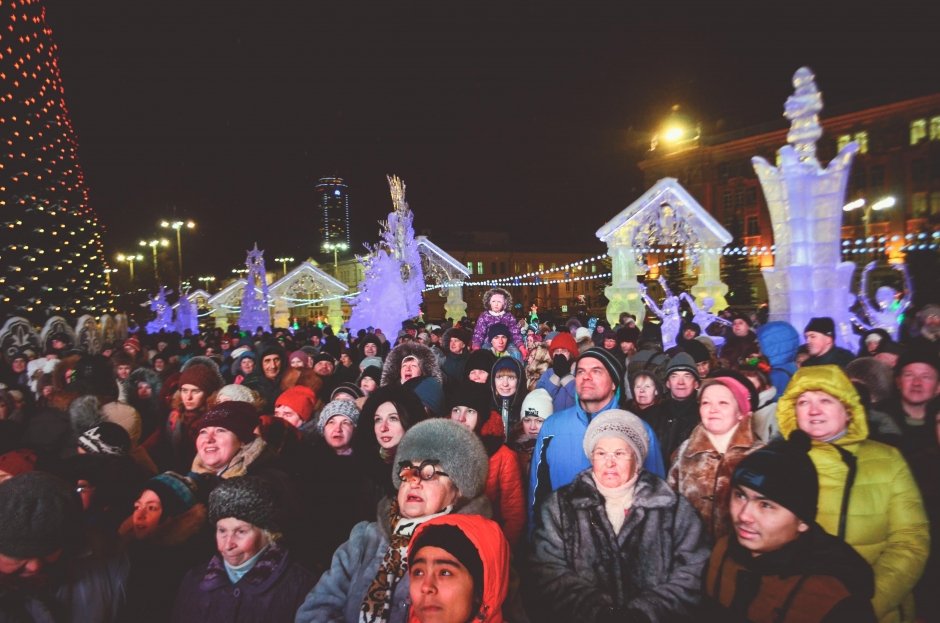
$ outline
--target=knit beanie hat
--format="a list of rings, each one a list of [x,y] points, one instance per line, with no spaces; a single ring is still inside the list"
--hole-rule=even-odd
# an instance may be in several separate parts
[[[295,359],[299,359],[306,366],[307,361],[309,357],[307,353],[301,350],[298,350],[291,353],[288,359],[289,362]]]
[[[594,449],[599,440],[605,437],[614,437],[623,439],[634,452],[638,466],[642,466],[646,459],[649,446],[649,441],[644,424],[639,417],[628,411],[617,409],[612,409],[603,412],[592,420],[585,433],[583,447],[586,456],[590,459]]]
[[[477,435],[457,422],[447,419],[436,418],[419,422],[406,432],[397,449],[395,463],[392,468],[392,479],[396,489],[401,485],[398,463],[407,461],[417,465],[426,460],[438,460],[441,471],[446,473],[458,489],[461,497],[468,499],[477,497],[482,493],[489,469],[489,461],[485,450]]]
[[[460,562],[469,572],[473,580],[475,593],[481,593],[483,586],[483,565],[479,552],[462,530],[452,524],[434,524],[426,527],[410,544],[408,548],[409,568],[413,563],[420,550],[425,547],[435,547],[445,550]]]
[[[811,447],[811,440],[802,430],[795,430],[787,440],[778,440],[747,456],[739,464],[732,475],[732,485],[746,487],[764,495],[769,499],[788,509],[805,522],[812,524],[816,519],[819,490],[817,471],[808,453]]]
[[[187,361],[184,365],[181,372],[180,381],[181,386],[187,384],[195,386],[202,390],[207,395],[214,393],[225,384],[222,378],[217,365],[211,359],[204,357],[195,357]]]
[[[940,374],[940,358],[934,353],[923,347],[918,348],[916,347],[910,349],[900,356],[894,370],[895,377],[899,377],[906,366],[916,363],[922,363],[932,367],[939,376]]]
[[[553,401],[548,391],[543,388],[537,388],[528,394],[523,401],[521,407],[521,418],[536,417],[544,420],[553,414]]]
[[[196,504],[196,487],[194,482],[178,473],[171,471],[167,471],[152,478],[143,485],[141,490],[152,490],[160,499],[163,510],[161,521],[180,515]]]
[[[0,553],[8,557],[20,559],[45,557],[61,549],[72,542],[81,523],[81,504],[73,486],[50,474],[36,471],[31,471],[20,474],[0,483]]]
[[[341,416],[348,418],[355,427],[358,423],[360,412],[354,401],[345,400],[333,400],[323,407],[320,413],[318,421],[318,430],[323,433],[325,426],[332,417]]]
[[[276,400],[275,408],[282,405],[289,407],[298,415],[303,422],[309,421],[316,405],[317,398],[313,390],[305,386],[296,385],[284,391]]]
[[[235,384],[224,385],[217,393],[216,398],[217,403],[229,401],[239,401],[253,404],[258,397],[253,390],[243,385]]]
[[[131,406],[125,403],[115,401],[104,404],[100,409],[101,416],[103,421],[116,424],[123,428],[128,434],[131,442],[131,447],[135,446],[140,440],[142,429],[142,419],[139,413]]]
[[[577,344],[578,343],[586,341],[591,341],[592,333],[590,329],[586,327],[578,327],[575,332],[574,338]]]
[[[473,352],[468,356],[465,367],[466,374],[473,370],[482,370],[489,373],[496,360],[495,356],[490,349],[480,349]]]
[[[835,328],[834,320],[830,317],[812,317],[804,330],[804,334],[808,332],[817,332],[834,338]]]
[[[501,335],[510,338],[510,332],[507,326],[500,322],[496,322],[488,328],[486,336],[487,342],[495,337]]]
[[[362,369],[362,372],[357,380],[359,382],[361,382],[363,378],[367,377],[373,379],[377,385],[381,382],[382,369],[380,366],[370,365]]]
[[[697,366],[692,356],[685,352],[679,352],[672,356],[666,368],[666,380],[673,373],[682,371],[691,373],[697,381],[701,381]]]
[[[742,415],[752,413],[758,409],[759,395],[753,384],[741,373],[733,370],[722,369],[709,376],[702,384],[699,394],[699,401],[709,385],[721,384],[731,391]]]
[[[325,351],[322,351],[313,357],[314,364],[321,362],[327,362],[332,363],[335,367],[336,360],[331,354]]]
[[[106,454],[120,456],[127,455],[131,448],[131,439],[126,430],[119,425],[112,422],[101,422],[98,426],[91,428],[80,435],[78,439],[78,446],[90,454]]]
[[[132,336],[125,340],[122,346],[124,350],[129,350],[135,353],[139,353],[141,350],[141,344],[139,340],[136,336]]]
[[[360,388],[357,384],[349,382],[345,382],[337,385],[330,395],[330,400],[335,400],[338,395],[347,394],[355,399],[361,398],[365,396],[364,392]]]
[[[209,522],[213,525],[221,519],[234,518],[249,523],[256,527],[278,533],[281,529],[277,497],[271,483],[259,477],[251,476],[244,476],[224,480],[209,494],[208,505]]]
[[[579,351],[575,339],[568,331],[559,333],[552,338],[549,345],[550,353],[560,348],[568,351],[571,360],[576,359],[579,355]]]
[[[695,339],[684,341],[681,347],[682,349],[691,356],[695,363],[705,362],[710,360],[710,354],[706,346],[701,342]]]
[[[456,326],[450,329],[449,338],[452,339],[458,339],[466,345],[470,344],[472,340],[472,335],[469,331],[458,326]]]
[[[592,347],[587,350],[578,357],[577,361],[579,362],[584,359],[589,358],[594,358],[601,362],[609,374],[613,382],[615,388],[619,389],[622,383],[624,372],[623,364],[610,352],[602,348]]]
[[[378,384],[381,374],[381,370],[384,364],[384,363],[380,357],[375,356],[373,357],[366,357],[360,362],[359,367],[360,370],[363,371],[370,367],[375,367],[379,368],[379,376],[375,379]]]
[[[455,407],[461,406],[471,408],[477,411],[478,415],[476,430],[481,429],[483,424],[489,416],[490,412],[490,404],[491,398],[487,387],[483,384],[471,382],[467,380],[458,385],[455,391],[452,392],[447,403],[448,418],[451,410]]]
[[[249,443],[255,438],[254,431],[259,422],[259,413],[253,404],[237,401],[227,401],[214,405],[197,423],[195,427],[196,432],[207,427],[222,427],[234,433],[242,443]]]

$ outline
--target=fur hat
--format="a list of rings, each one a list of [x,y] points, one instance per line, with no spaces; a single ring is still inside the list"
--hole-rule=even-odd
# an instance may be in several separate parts
[[[623,365],[618,358],[605,349],[596,347],[593,347],[588,349],[578,357],[577,361],[579,362],[584,359],[591,358],[595,359],[601,362],[607,371],[611,378],[615,388],[619,388],[622,384],[624,373]]]
[[[776,441],[746,456],[737,466],[732,477],[732,485],[746,487],[764,495],[770,500],[788,509],[803,521],[809,524],[815,522],[819,492],[817,472],[814,464],[809,455],[811,440],[803,431],[797,430],[792,433],[789,439]]]
[[[360,416],[360,412],[354,401],[345,400],[333,400],[323,407],[320,413],[318,421],[318,430],[323,433],[325,426],[332,417],[339,416],[343,416],[350,420],[356,427]]]
[[[448,331],[448,341],[446,346],[449,350],[449,339],[458,339],[466,345],[470,345],[472,340],[472,336],[471,332],[459,326],[455,326]]]
[[[685,352],[679,352],[672,356],[666,368],[665,374],[668,381],[669,376],[676,372],[689,372],[697,381],[701,380],[696,363],[692,356]]]
[[[182,514],[196,504],[196,487],[193,481],[173,471],[167,471],[150,479],[142,486],[142,490],[151,490],[159,497],[163,508],[163,514],[160,521]]]
[[[207,396],[215,392],[226,384],[215,361],[207,357],[198,356],[190,359],[182,366],[180,381],[180,386],[187,384],[196,386],[204,392]]]
[[[835,331],[835,327],[834,320],[830,317],[813,317],[806,326],[803,333],[814,332],[823,334],[834,339]]]
[[[296,385],[282,392],[275,402],[275,408],[282,405],[289,407],[298,415],[303,422],[307,422],[311,417],[316,406],[317,398],[315,394],[310,388],[304,386]]]
[[[543,388],[538,388],[528,393],[522,403],[520,416],[521,418],[532,417],[536,417],[544,420],[553,414],[553,401],[548,391]]]
[[[209,522],[214,525],[221,519],[234,518],[248,523],[258,528],[278,533],[281,529],[277,497],[271,483],[259,477],[251,476],[244,476],[224,480],[211,493],[208,500]]]
[[[382,374],[381,385],[399,382],[401,365],[404,359],[408,357],[415,357],[419,361],[422,375],[436,378],[443,385],[443,379],[437,359],[432,350],[419,342],[406,342],[400,344],[391,350],[385,361]]]
[[[649,447],[649,439],[643,421],[633,413],[618,409],[610,409],[594,417],[586,430],[583,442],[583,449],[586,456],[590,459],[594,449],[599,440],[605,437],[616,437],[624,440],[634,452],[637,466],[641,466],[645,462]]]
[[[0,553],[8,557],[20,559],[45,557],[70,544],[82,523],[81,515],[82,510],[80,501],[72,485],[50,474],[36,471],[30,471],[15,476],[0,484]]]
[[[101,416],[103,421],[115,423],[123,428],[128,433],[132,447],[139,443],[142,430],[142,419],[139,413],[131,406],[125,403],[115,401],[104,404],[100,409]]]
[[[102,422],[96,426],[81,434],[78,438],[78,446],[91,454],[106,454],[120,456],[127,455],[131,448],[131,440],[129,434],[119,425],[112,422]]]
[[[216,398],[217,403],[228,401],[239,401],[254,404],[258,397],[254,391],[244,385],[234,384],[224,385],[217,393]]]
[[[207,427],[222,427],[232,432],[244,443],[249,443],[255,438],[254,431],[259,422],[259,415],[255,406],[249,403],[237,401],[227,401],[214,405],[196,424],[193,430],[198,431]]]
[[[496,322],[487,329],[486,337],[486,341],[489,341],[498,336],[505,336],[508,340],[511,336],[509,328],[501,322]]]
[[[445,472],[454,483],[459,491],[461,497],[469,499],[479,496],[482,492],[488,475],[489,463],[485,449],[476,434],[455,421],[444,419],[430,419],[416,424],[406,432],[398,447],[392,471],[392,480],[396,488],[400,486],[399,469],[398,463],[406,460],[416,465],[425,460],[433,459],[439,461],[441,471]]]

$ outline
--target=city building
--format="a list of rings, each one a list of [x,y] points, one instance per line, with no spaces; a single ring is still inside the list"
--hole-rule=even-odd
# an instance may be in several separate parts
[[[315,188],[316,202],[320,223],[319,229],[321,250],[325,255],[332,257],[334,247],[325,245],[345,244],[347,249],[351,248],[350,229],[350,217],[348,187],[342,178],[336,177],[324,177],[319,180]]]

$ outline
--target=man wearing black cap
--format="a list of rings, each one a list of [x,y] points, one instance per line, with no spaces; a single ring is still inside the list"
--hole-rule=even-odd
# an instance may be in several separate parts
[[[835,323],[831,317],[812,317],[804,330],[804,336],[810,357],[804,361],[803,366],[826,365],[836,365],[843,369],[851,361],[855,358],[854,354],[843,348],[835,346]]]
[[[528,506],[530,531],[534,526],[534,519],[537,515],[535,507],[553,491],[572,482],[577,474],[592,465],[583,451],[584,434],[593,418],[601,412],[618,407],[619,390],[625,372],[619,358],[602,348],[594,347],[587,350],[578,357],[575,369],[576,404],[570,408],[555,412],[543,425],[536,440],[531,462]],[[663,459],[654,431],[646,423],[646,430],[650,440],[650,446],[643,468],[663,478],[665,473]]]
[[[853,548],[837,537],[827,534],[816,522],[818,481],[815,467],[807,452],[812,442],[803,434],[793,434],[788,441],[778,441],[748,456],[739,464],[732,477],[731,515],[735,533],[719,538],[712,553],[705,580],[707,620],[765,622],[794,620],[836,623],[876,621],[870,600],[875,590],[872,569]]]
[[[658,439],[667,464],[671,463],[674,453],[684,441],[688,439],[696,425],[700,422],[697,395],[701,380],[699,375],[698,366],[692,356],[685,352],[677,352],[670,360],[666,368],[666,386],[670,395],[663,402],[658,416],[650,423]]]

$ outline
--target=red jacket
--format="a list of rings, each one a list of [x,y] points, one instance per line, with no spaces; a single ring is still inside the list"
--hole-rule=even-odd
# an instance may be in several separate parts
[[[489,470],[485,487],[485,494],[493,508],[493,519],[498,522],[511,546],[515,546],[524,530],[526,518],[526,502],[518,455],[501,441],[504,437],[501,415],[494,410],[480,433],[489,455]]]

